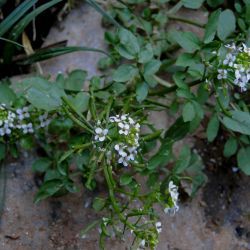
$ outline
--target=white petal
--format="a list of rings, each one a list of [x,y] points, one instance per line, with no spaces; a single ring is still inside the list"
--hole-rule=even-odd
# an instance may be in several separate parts
[[[98,128],[95,129],[95,133],[98,134],[100,134],[104,131],[102,129],[98,127]]]
[[[101,136],[100,138],[99,136],[99,141],[101,141],[101,142],[105,140],[105,136]]]

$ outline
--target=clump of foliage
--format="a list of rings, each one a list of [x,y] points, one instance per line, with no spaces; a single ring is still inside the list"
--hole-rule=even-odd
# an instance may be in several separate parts
[[[35,198],[35,203],[49,197],[77,191],[83,186],[92,191],[99,186],[105,186],[107,191],[106,196],[96,196],[92,204],[97,213],[105,209],[106,215],[93,223],[81,234],[86,234],[95,224],[100,226],[100,247],[104,249],[104,238],[114,235],[121,237],[129,230],[134,238],[133,243],[139,250],[148,247],[153,249],[157,246],[159,234],[162,230],[160,219],[154,207],[159,203],[167,214],[175,214],[179,209],[178,199],[179,195],[178,188],[184,180],[190,184],[189,196],[193,196],[206,179],[202,171],[204,165],[196,152],[185,145],[177,155],[173,151],[176,142],[204,127],[209,142],[213,142],[222,130],[226,137],[224,157],[236,157],[239,169],[249,176],[250,172],[248,158],[250,147],[250,119],[248,99],[248,92],[250,76],[249,27],[250,1],[235,1],[231,6],[223,1],[191,1],[187,0],[175,1],[147,1],[141,0],[105,1],[102,6],[91,0],[86,1],[104,16],[104,23],[108,29],[105,34],[105,40],[109,46],[109,52],[99,62],[98,66],[103,72],[102,76],[94,76],[88,80],[86,71],[76,69],[67,76],[59,74],[54,81],[41,76],[26,78],[16,85],[11,85],[8,80],[3,80],[0,86],[0,123],[1,159],[9,152],[15,157],[20,146],[28,150],[36,145],[43,147],[44,155],[36,160],[33,165],[33,170],[41,174],[44,181]],[[175,122],[166,129],[159,130],[149,118],[149,112],[166,110],[175,117]],[[209,14],[207,23],[203,24],[178,15],[180,8],[201,9]],[[200,37],[195,32],[175,30],[168,25],[173,21],[193,25],[203,30],[204,35]],[[147,185],[142,188],[145,181]]]

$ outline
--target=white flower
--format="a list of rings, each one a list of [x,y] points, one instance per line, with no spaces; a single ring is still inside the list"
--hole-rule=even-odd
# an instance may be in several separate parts
[[[48,119],[48,113],[43,113],[45,114],[40,115],[38,118],[40,122],[40,126],[39,124],[38,128],[43,128],[49,125],[51,121],[52,120]]]
[[[118,115],[117,116],[113,116],[109,118],[110,122],[120,122],[121,121]]]
[[[119,164],[123,164],[123,166],[127,167],[128,166],[127,157],[128,156],[124,156],[123,158],[123,156],[119,158],[118,161]]]
[[[97,141],[103,142],[106,138],[106,136],[108,133],[108,129],[103,129],[99,127],[98,126],[95,130],[95,134],[96,134],[94,139]]]
[[[162,226],[161,222],[156,222],[155,226],[158,233],[161,233],[162,231]]]
[[[119,134],[123,135],[121,134],[128,135],[129,133],[130,128],[129,124],[123,122],[119,122],[118,125],[120,128],[119,130]]]
[[[174,181],[170,181],[169,184],[168,190],[173,203],[173,206],[171,207],[166,207],[164,210],[164,212],[170,214],[170,215],[174,215],[179,209],[178,203],[177,205],[179,195],[178,191],[178,187],[172,182]]]
[[[229,65],[227,66],[233,67],[234,63],[234,62],[236,59],[236,57],[232,54],[230,53],[226,55],[226,57],[223,62],[224,65]]]
[[[144,238],[140,243],[138,248],[136,249],[138,250],[145,249],[145,246],[146,242]]]
[[[227,72],[228,74],[227,70],[223,69],[218,69],[218,72],[217,79],[221,80],[222,79],[226,79],[227,77]]]
[[[243,45],[243,51],[249,55],[250,57],[250,48],[248,48],[243,42],[242,47]]]
[[[233,51],[236,51],[237,49],[236,45],[235,44],[235,43],[230,44],[232,45],[229,44],[225,45],[225,47]]]
[[[22,121],[23,119],[31,117],[30,116],[30,115],[28,111],[28,107],[24,107],[21,109],[17,109],[16,112],[18,116],[18,119]]]
[[[247,90],[247,85],[250,79],[250,70],[246,71],[243,70],[245,69],[240,68],[238,71],[238,68],[235,72],[235,77],[234,84],[240,87],[242,92]]]

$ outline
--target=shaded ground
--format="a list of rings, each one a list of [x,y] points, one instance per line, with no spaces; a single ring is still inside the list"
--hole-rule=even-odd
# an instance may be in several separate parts
[[[223,162],[219,157],[220,141],[213,144],[208,145],[201,139],[191,141],[194,146],[203,156],[209,181],[193,200],[181,203],[180,210],[174,217],[170,217],[159,211],[163,225],[163,231],[160,237],[160,243],[157,250],[243,250],[250,249],[250,179],[238,173],[232,171],[234,161]],[[7,182],[5,208],[0,224],[0,250],[98,250],[98,230],[94,230],[83,239],[79,235],[80,230],[98,216],[89,208],[92,198],[90,194],[85,191],[59,198],[49,199],[37,205],[33,204],[33,198],[40,180],[35,178],[31,170],[31,164],[35,157],[34,154],[24,154],[17,162],[13,162],[6,165],[7,173]],[[100,16],[89,8],[84,5],[73,11],[60,26],[53,28],[46,42],[47,44],[62,40],[68,37],[70,45],[80,45],[103,48],[103,31],[100,24]],[[59,70],[63,72],[76,68],[83,68],[89,70],[91,75],[99,72],[93,67],[100,55],[92,53],[76,53],[51,60],[42,64],[44,73],[56,74]],[[151,119],[161,128],[166,128],[170,123],[170,119],[165,112],[151,114]],[[107,249],[122,250],[128,249],[125,243],[117,240],[112,240],[107,242]],[[200,19],[205,15],[194,13]],[[188,16],[195,15],[191,11]]]

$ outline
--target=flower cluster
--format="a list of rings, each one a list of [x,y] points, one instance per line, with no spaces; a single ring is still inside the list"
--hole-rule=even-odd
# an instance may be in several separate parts
[[[231,80],[236,86],[240,87],[241,91],[246,91],[247,89],[247,84],[249,83],[250,79],[250,48],[249,48],[244,44],[240,45],[242,46],[237,46],[234,44],[230,45],[226,45],[227,50],[228,50],[226,55],[224,59],[220,61],[217,77],[218,80],[226,79],[230,81]]]
[[[116,151],[119,158],[117,163],[121,164],[126,167],[129,163],[129,161],[134,161],[138,151],[139,143],[139,138],[140,124],[135,122],[128,114],[124,114],[119,116],[120,115],[110,117],[110,119],[109,119],[111,123],[115,123],[117,126],[119,135],[120,135],[118,140],[119,142],[114,147],[115,151]]]
[[[105,142],[108,136],[110,130],[114,131],[115,130],[117,134],[116,136],[110,135],[110,138],[113,143],[112,150],[113,148],[118,158],[118,163],[128,167],[129,161],[135,161],[136,156],[138,152],[139,142],[139,136],[140,124],[136,122],[127,114],[119,115],[109,117],[108,124],[104,129],[100,121],[98,121],[94,131],[95,132],[94,139],[95,142]],[[111,157],[111,151],[107,151],[107,156]]]
[[[8,109],[5,104],[0,104],[0,136],[10,136],[14,130],[16,132],[19,134],[25,134],[34,133],[34,128],[35,124],[37,124],[36,120],[37,116],[35,116],[31,118],[31,115],[28,107],[19,108],[15,110]],[[46,113],[44,114],[39,116],[38,119],[39,120],[37,128],[45,127],[45,126],[49,125],[50,121],[47,117],[49,115]]]
[[[178,187],[172,182],[174,181],[170,181],[169,183],[168,192],[170,197],[169,198],[171,199],[170,202],[171,205],[165,208],[164,211],[166,213],[172,214],[174,215],[179,209],[178,203],[177,205],[179,195],[178,191]]]

